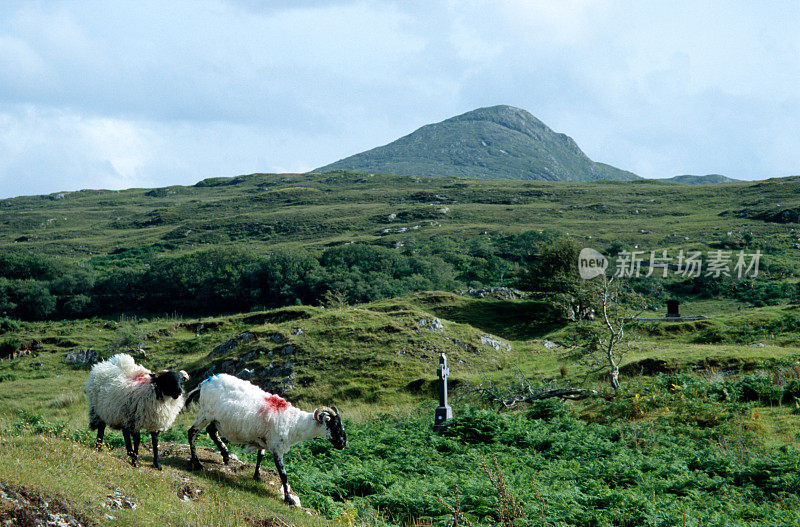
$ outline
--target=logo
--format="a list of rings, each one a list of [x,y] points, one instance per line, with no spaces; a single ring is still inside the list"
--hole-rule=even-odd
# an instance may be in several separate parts
[[[590,248],[585,248],[581,250],[578,259],[578,268],[581,279],[588,280],[604,274],[608,266],[608,260],[602,253]]]

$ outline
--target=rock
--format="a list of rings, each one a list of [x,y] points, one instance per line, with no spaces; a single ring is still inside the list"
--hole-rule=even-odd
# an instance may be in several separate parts
[[[251,368],[244,368],[236,374],[236,378],[237,377],[244,380],[249,380],[253,377],[255,373],[253,369]]]
[[[471,288],[466,291],[458,293],[464,296],[469,296],[479,298],[494,297],[499,299],[512,300],[521,298],[525,295],[519,290],[514,288],[504,287],[485,287],[481,288]]]
[[[559,346],[555,343],[546,339],[545,338],[542,342],[542,345],[547,349],[551,349],[556,347]]]
[[[447,214],[450,210],[450,208],[448,207],[438,208],[438,212],[442,214]]]
[[[233,337],[213,348],[207,357],[212,357],[224,355],[237,347],[241,344],[251,341],[255,339],[255,335],[249,332],[244,332]]]
[[[417,321],[417,325],[422,328],[426,329],[432,332],[440,333],[444,332],[444,326],[438,318],[434,318],[430,320],[424,318]]]
[[[100,361],[100,356],[98,352],[90,348],[88,349],[83,349],[67,353],[64,359],[65,363],[76,365],[91,365]]]
[[[129,509],[134,510],[137,508],[137,504],[131,499],[125,496],[121,490],[117,488],[112,488],[112,493],[108,495],[106,500],[103,504],[103,506],[112,510],[116,510]]]
[[[489,346],[496,350],[502,350],[511,351],[511,345],[500,340],[492,336],[487,334],[480,337],[481,343]]]
[[[279,354],[282,355],[287,355],[295,352],[296,348],[296,346],[290,344],[285,346],[284,346],[278,350]]]
[[[240,357],[238,362],[242,365],[253,360],[259,356],[263,353],[268,353],[266,348],[259,347],[253,349],[247,353]]]
[[[756,343],[750,344],[750,347],[764,347],[765,345],[764,343],[758,342]]]
[[[293,331],[293,336],[300,336],[304,335],[303,329],[299,327],[295,327]]]
[[[40,362],[34,362],[30,364],[30,368],[36,370],[40,369],[42,367],[42,363]]]
[[[285,342],[286,342],[287,339],[283,334],[279,333],[275,333],[269,337],[272,341],[279,344]]]
[[[3,526],[12,525],[66,527],[78,527],[94,524],[78,513],[72,510],[64,503],[57,499],[25,487],[13,487],[5,483],[0,483],[0,521]]]
[[[219,372],[223,373],[234,374],[236,367],[236,362],[233,360],[227,360],[219,365]]]

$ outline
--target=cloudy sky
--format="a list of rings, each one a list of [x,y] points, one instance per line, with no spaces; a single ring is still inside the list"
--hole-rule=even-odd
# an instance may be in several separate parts
[[[423,125],[483,106],[507,104],[526,109],[557,131],[571,135],[590,157],[653,178],[685,174],[720,173],[743,180],[800,174],[800,2],[704,1],[450,1],[148,1],[4,1],[0,2],[0,198],[86,188],[124,188],[190,184],[207,177],[252,173],[305,171],[391,141]]]

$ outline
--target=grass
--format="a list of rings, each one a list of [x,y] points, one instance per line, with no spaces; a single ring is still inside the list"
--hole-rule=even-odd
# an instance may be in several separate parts
[[[439,352],[449,356],[457,413],[464,413],[465,383],[510,382],[521,372],[535,380],[556,379],[570,385],[582,378],[583,369],[565,354],[571,327],[554,324],[545,316],[504,325],[502,321],[516,313],[537,314],[544,306],[529,300],[499,302],[442,292],[425,292],[353,306],[329,308],[302,306],[198,319],[167,318],[25,322],[13,333],[35,351],[20,358],[0,362],[0,481],[42,489],[67,501],[73,510],[102,522],[105,514],[114,514],[120,524],[248,524],[254,518],[277,518],[295,525],[317,525],[321,520],[286,510],[271,487],[252,484],[248,469],[236,474],[188,474],[183,453],[165,456],[165,473],[157,474],[145,465],[136,471],[126,464],[120,433],[111,430],[106,437],[111,449],[98,454],[89,448],[93,437],[87,426],[85,397],[81,391],[89,369],[67,365],[63,359],[68,350],[91,347],[105,355],[128,350],[150,368],[177,367],[189,369],[196,382],[212,363],[235,361],[259,348],[262,354],[241,366],[264,368],[288,359],[294,363],[293,387],[287,396],[300,407],[308,410],[319,404],[336,404],[355,434],[351,442],[362,457],[380,465],[381,442],[373,434],[396,436],[389,425],[422,427],[435,396],[435,370]],[[641,332],[627,360],[623,385],[631,387],[617,403],[598,402],[581,410],[584,420],[632,419],[635,424],[677,413],[708,420],[724,411],[713,406],[699,411],[693,399],[680,400],[658,388],[666,399],[635,401],[631,390],[653,391],[651,375],[660,372],[694,372],[691,378],[719,375],[728,380],[760,372],[791,371],[800,354],[793,328],[778,324],[793,306],[778,306],[732,311],[729,303],[704,302],[700,308],[713,317],[707,321],[654,325]],[[338,503],[316,491],[314,459],[330,450],[320,438],[287,457],[290,474],[303,498],[330,517],[352,518],[355,523],[377,525],[385,519],[405,517],[397,512],[382,516],[380,507],[397,507],[411,496],[412,476],[382,501],[365,501],[353,495]],[[746,409],[737,422],[767,450],[795,445],[798,437],[793,406],[761,403]],[[696,343],[697,336],[711,327],[725,327],[735,333],[767,325],[781,330],[758,347],[733,343]],[[551,465],[552,474],[537,473],[546,516],[567,518],[558,500],[558,471],[570,471],[566,458]],[[139,504],[136,510],[109,511],[101,506],[113,485]],[[206,357],[215,346],[245,331],[258,337],[214,359]],[[162,439],[182,443],[194,415],[184,412]],[[354,478],[347,486],[361,480],[354,460],[340,463],[323,477]],[[201,500],[186,502],[176,496],[176,486],[186,478],[203,491]],[[496,351],[480,343],[480,335],[494,334],[511,344],[513,349]],[[418,321],[439,316],[446,331],[437,334],[419,326]],[[489,492],[479,472],[471,472],[472,489]],[[736,449],[738,431],[724,432],[725,449]],[[235,446],[231,451],[252,463],[252,455]],[[589,384],[602,392],[606,383],[597,376]],[[544,337],[562,345],[548,350],[541,344]],[[522,480],[506,474],[518,494]],[[119,339],[120,333],[144,336],[139,340]],[[669,500],[670,514],[677,514],[679,503]],[[284,357],[279,351],[289,344],[296,349]],[[200,446],[211,446],[210,439],[200,438]],[[446,447],[468,452],[450,441]],[[742,506],[743,495],[737,494],[736,508]],[[565,366],[566,378],[561,380],[560,366]],[[706,517],[690,508],[695,518]],[[528,510],[529,518],[540,513]]]
[[[69,504],[71,509],[102,524],[139,526],[174,525],[211,525],[228,526],[252,524],[272,518],[279,518],[292,525],[305,526],[324,525],[322,521],[301,511],[292,510],[282,505],[274,487],[256,484],[244,476],[233,478],[194,476],[187,473],[181,460],[165,457],[163,473],[144,466],[134,469],[117,449],[111,452],[98,452],[86,445],[46,435],[13,435],[1,434],[0,442],[0,478],[4,483],[43,489]],[[115,489],[136,504],[136,508],[112,510],[104,506]],[[182,500],[182,490],[188,485],[201,490],[200,500]]]
[[[118,432],[107,434],[110,450],[92,452],[82,388],[89,370],[64,363],[68,351],[91,348],[106,356],[125,351],[150,368],[185,368],[197,383],[209,369],[287,369],[272,379],[288,390],[287,397],[304,410],[322,404],[339,406],[354,434],[356,459],[314,473],[318,456],[328,462],[324,440],[310,443],[287,462],[307,495],[334,519],[381,526],[380,507],[419,505],[420,487],[400,468],[383,483],[400,482],[392,502],[377,502],[370,514],[366,497],[353,494],[365,476],[356,473],[362,459],[385,471],[386,445],[403,439],[401,431],[413,429],[419,445],[463,454],[477,464],[477,452],[453,439],[441,440],[427,432],[439,353],[448,354],[453,388],[486,381],[506,384],[521,372],[532,379],[575,384],[585,372],[569,353],[574,326],[559,321],[548,304],[529,299],[509,301],[470,298],[449,292],[427,291],[358,305],[334,307],[302,306],[192,318],[172,316],[9,323],[2,339],[17,338],[30,353],[0,363],[0,481],[28,485],[61,497],[75,510],[102,523],[109,512],[121,525],[180,524],[237,525],[256,519],[300,525],[319,525],[323,520],[284,507],[270,487],[252,483],[247,474],[187,474],[183,455],[167,456],[164,474],[126,465]],[[589,246],[604,250],[613,242],[656,249],[707,249],[751,231],[775,265],[776,280],[795,281],[797,224],[784,222],[772,212],[800,207],[800,178],[689,187],[650,181],[596,184],[465,180],[336,172],[318,175],[262,174],[207,181],[192,187],[74,192],[63,197],[33,196],[0,201],[0,250],[36,253],[93,269],[144,267],[153,256],[186,254],[213,246],[267,253],[279,248],[306,248],[315,252],[354,240],[386,246],[449,238],[460,243],[555,226]],[[745,440],[758,440],[758,455],[795,446],[799,435],[793,405],[749,402],[724,430],[715,424],[731,402],[679,396],[692,390],[692,382],[674,392],[658,384],[658,372],[732,381],[751,375],[775,376],[794,367],[800,354],[797,306],[748,307],[747,303],[724,299],[700,299],[681,304],[681,313],[709,315],[705,321],[649,324],[635,334],[635,345],[624,361],[623,385],[632,389],[614,401],[598,400],[579,407],[580,422],[620,428],[624,437],[646,437],[647,427],[661,419],[690,422],[676,437],[667,429],[663,438],[702,437],[715,446],[710,457],[730,453],[746,458]],[[550,524],[576,524],[569,507],[596,499],[599,516],[618,499],[623,511],[646,510],[655,525],[661,512],[657,500],[593,486],[598,477],[569,456],[552,458],[548,471],[535,473],[541,496],[532,496],[526,471],[506,474],[514,491],[541,505]],[[690,525],[713,524],[701,510],[705,501],[692,493],[690,479],[680,481],[689,455],[672,453],[667,491],[668,524],[679,524],[683,506]],[[715,493],[716,506],[739,508],[734,524],[747,524],[748,495],[734,488],[735,499]],[[109,511],[101,506],[113,485],[140,504],[136,510]],[[216,357],[208,357],[215,346],[247,331],[257,338]],[[469,478],[489,511],[493,497],[483,475],[472,466]],[[199,501],[178,499],[176,486],[187,477],[204,491]],[[193,415],[186,412],[166,435],[166,440],[182,442]],[[325,477],[344,493],[337,502],[314,490]],[[488,333],[512,345],[510,350],[494,350],[480,341]],[[422,514],[392,516],[422,525],[436,520]],[[443,334],[419,326],[419,320],[441,319]],[[586,462],[601,474],[606,458],[589,456]],[[631,463],[649,479],[651,471],[636,458]],[[412,465],[428,453],[406,451]],[[595,375],[589,385],[604,390],[605,380]],[[565,432],[561,437],[566,448],[577,439]],[[621,512],[614,525],[633,521]],[[582,478],[579,492],[572,484],[571,476]],[[242,459],[253,460],[245,451],[233,449]],[[543,338],[560,345],[545,349]],[[508,467],[522,467],[512,455]],[[526,426],[544,433],[541,423]],[[544,467],[538,457],[531,466]]]
[[[734,238],[747,231],[777,247],[791,247],[796,237],[791,230],[796,224],[764,220],[761,212],[774,208],[791,209],[800,206],[800,178],[699,186],[672,185],[656,181],[576,183],[470,180],[382,175],[367,178],[357,173],[337,171],[325,174],[257,174],[232,178],[223,186],[168,187],[174,193],[155,196],[146,189],[72,192],[59,199],[49,196],[31,196],[0,200],[0,222],[4,227],[0,247],[25,250],[91,264],[97,268],[125,263],[143,264],[142,255],[190,252],[209,245],[245,247],[258,252],[300,246],[314,250],[351,241],[390,244],[411,238],[432,239],[446,235],[466,241],[485,231],[491,234],[512,233],[553,225],[602,251],[614,241],[652,249],[707,248],[732,232]],[[451,210],[445,214],[436,211],[445,205]],[[397,213],[397,219],[388,219],[389,212]]]

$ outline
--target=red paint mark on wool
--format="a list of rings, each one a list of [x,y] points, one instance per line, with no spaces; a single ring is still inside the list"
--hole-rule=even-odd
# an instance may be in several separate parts
[[[264,405],[261,410],[261,414],[265,415],[269,413],[278,413],[286,411],[291,405],[289,402],[277,395],[273,394],[268,394],[264,399]]]
[[[149,382],[150,382],[151,378],[149,374],[144,373],[140,373],[134,377],[130,381],[132,384],[140,386]]]

